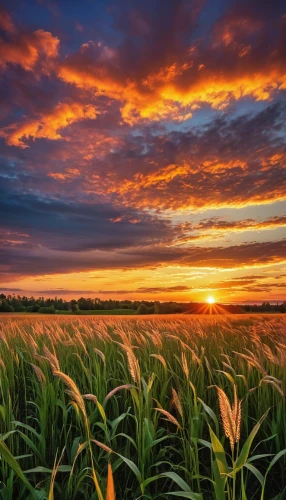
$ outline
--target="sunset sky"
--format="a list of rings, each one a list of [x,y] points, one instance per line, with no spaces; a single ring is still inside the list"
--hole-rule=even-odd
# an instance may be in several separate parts
[[[1,2],[0,25],[0,117],[0,292],[73,298],[86,296],[103,298],[192,301],[204,301],[210,295],[222,302],[282,301],[286,299],[286,174],[286,3],[278,0],[181,0],[54,1],[11,0]]]

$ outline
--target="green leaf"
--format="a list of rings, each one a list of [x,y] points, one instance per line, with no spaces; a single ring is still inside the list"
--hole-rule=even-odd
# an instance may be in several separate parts
[[[201,439],[197,439],[197,442],[210,449],[212,449],[212,444],[208,441]]]
[[[58,467],[58,471],[61,472],[70,472],[72,468],[70,465],[61,465]]]
[[[250,456],[252,457],[248,459],[247,462],[248,463],[255,462],[253,461],[260,460],[261,458],[270,457],[268,456],[272,456],[275,454],[259,454],[261,455]]]
[[[244,465],[244,467],[251,471],[255,476],[258,480],[263,487],[263,485],[264,479],[262,475],[258,469],[250,463],[246,462]]]
[[[38,467],[24,471],[25,474],[30,473],[47,473],[51,474],[53,472],[52,469],[46,468],[47,467],[36,466]],[[60,472],[70,472],[72,468],[70,465],[60,465],[57,470]]]
[[[39,449],[38,449],[34,443],[30,438],[20,431],[18,431],[21,436],[24,440],[30,447],[35,453],[40,459],[41,457],[41,453]]]
[[[152,447],[153,443],[153,438],[150,431],[148,419],[144,418],[143,431],[144,429],[144,445],[145,451],[147,447]]]
[[[276,434],[273,435],[262,440],[254,447],[253,452],[255,451],[257,447],[259,447],[261,443],[264,443],[270,440],[275,438],[278,435]]]
[[[214,460],[212,462],[212,468],[214,479],[214,483],[215,499],[218,500],[225,500],[225,492],[226,476],[221,476],[220,473],[217,462],[218,461]]]
[[[135,463],[130,460],[127,458],[117,453],[116,453],[128,466],[132,471],[134,473],[140,484],[142,483],[142,477],[140,472],[138,468]]]
[[[11,435],[16,432],[18,431],[15,430],[11,430],[13,431],[9,431],[6,433],[1,435],[1,440],[4,441]]]
[[[128,412],[126,412],[122,414],[118,417],[112,421],[109,421],[111,427],[113,431],[114,432],[115,432],[117,427],[122,420],[128,415],[131,408],[130,406],[127,411]]]
[[[168,435],[166,436],[164,436],[155,440],[149,445],[146,448],[146,449],[151,448],[161,442],[167,439],[170,439],[170,436]]]
[[[34,489],[28,480],[25,476],[21,468],[18,463],[13,456],[4,442],[0,440],[0,450],[2,457],[14,471],[18,476],[25,484],[30,491],[31,493]]]
[[[16,456],[14,457],[16,461],[17,460],[24,458],[32,457],[34,455],[32,454],[26,454],[22,455]]]
[[[112,439],[116,439],[118,436],[122,436],[124,437],[131,442],[135,449],[137,450],[137,446],[135,440],[131,437],[127,435],[124,433],[120,433],[116,434],[116,435],[112,437]]]
[[[276,462],[284,455],[286,454],[286,449],[285,449],[283,450],[282,450],[278,453],[277,453],[270,463],[268,468],[266,472],[267,475],[268,473]]]
[[[177,485],[181,487],[183,491],[176,492],[172,493],[168,493],[168,495],[179,496],[185,498],[189,498],[195,500],[202,500],[202,496],[199,494],[193,492],[189,486],[177,473],[170,471],[171,472],[162,473],[147,479],[140,485],[142,493],[143,492],[144,492],[146,486],[152,482],[161,478],[168,478],[175,482]]]
[[[37,431],[32,427],[27,424],[21,423],[23,422],[16,421],[12,421],[11,424],[13,424],[17,426],[17,427],[21,427],[29,431],[34,434],[41,443],[42,445],[44,442],[44,438],[41,434],[37,433]]]
[[[77,436],[73,441],[73,443],[71,449],[71,462],[73,463],[77,451],[80,443],[81,437],[82,436]]]
[[[38,490],[34,489],[32,493],[31,493],[27,499],[28,500],[47,500],[48,498],[46,491],[44,489]]]
[[[32,469],[26,470],[24,472],[25,474],[32,473],[52,473],[52,470],[48,468],[40,466],[38,466]]]
[[[162,473],[157,477],[166,477],[171,479],[179,486],[180,486],[183,491],[187,492],[191,492],[191,488],[189,486],[177,473],[173,472],[164,472],[166,473]]]
[[[240,454],[235,464],[233,472],[237,473],[244,465],[247,461],[251,446],[254,439],[262,423],[268,414],[269,410],[269,408],[260,419],[252,430],[243,446]]]
[[[212,448],[215,455],[216,462],[219,470],[220,474],[228,474],[228,468],[224,449],[221,443],[215,434],[212,430],[210,426],[209,425],[209,429],[211,437]]]
[[[213,421],[215,425],[216,429],[216,433],[218,434],[219,430],[219,425],[218,420],[214,412],[204,401],[199,398],[197,398],[198,400],[202,405],[205,411],[210,417]]]
[[[186,498],[193,500],[202,500],[203,498],[203,496],[201,494],[192,492],[183,492],[180,491],[176,492],[169,492],[168,495],[169,495]]]

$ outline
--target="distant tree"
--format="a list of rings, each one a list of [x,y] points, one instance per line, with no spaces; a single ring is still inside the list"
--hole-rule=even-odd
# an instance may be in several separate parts
[[[18,312],[26,312],[26,307],[22,305],[18,305],[20,306],[16,306],[18,307],[13,309],[15,310],[13,311]]]
[[[137,313],[138,314],[142,315],[145,314],[149,314],[149,310],[148,306],[143,303],[142,303],[138,306]]]
[[[78,310],[78,304],[76,300],[72,299],[70,302],[70,307],[72,311],[74,311]]]
[[[14,309],[12,305],[10,305],[6,299],[3,299],[0,304],[0,312],[14,312]]]
[[[44,306],[40,307],[38,311],[39,313],[48,314],[55,314],[55,309],[54,305],[48,307]]]
[[[154,306],[154,314],[159,314],[160,312],[160,308],[158,303],[157,302]]]

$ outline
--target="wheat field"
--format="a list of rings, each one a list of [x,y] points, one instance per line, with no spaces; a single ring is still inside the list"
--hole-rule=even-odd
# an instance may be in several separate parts
[[[144,317],[83,317],[1,316],[0,324],[0,497],[4,500],[38,499],[58,500],[97,499],[102,500],[169,499],[176,498],[228,500],[282,500],[286,491],[286,412],[284,395],[286,386],[286,315],[257,316],[172,316],[148,318]]]

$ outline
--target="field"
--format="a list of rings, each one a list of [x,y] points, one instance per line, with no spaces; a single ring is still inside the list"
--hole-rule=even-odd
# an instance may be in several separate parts
[[[286,490],[286,412],[284,395],[286,383],[286,315],[258,316],[216,316],[130,317],[36,317],[13,315],[0,318],[0,497],[4,500],[38,499],[58,500],[97,499],[118,500],[186,498],[196,500],[283,500]]]

